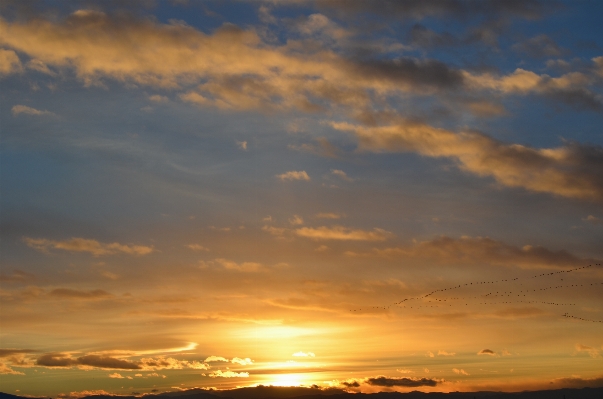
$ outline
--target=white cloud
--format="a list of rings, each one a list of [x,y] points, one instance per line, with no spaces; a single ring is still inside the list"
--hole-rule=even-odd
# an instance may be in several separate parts
[[[279,175],[276,175],[276,177],[283,181],[289,181],[298,180],[309,181],[311,180],[307,172],[302,170],[303,171],[289,171]]]
[[[16,105],[11,108],[12,115],[16,116],[22,114],[40,116],[46,115],[51,116],[55,116],[55,114],[51,112],[45,110],[43,111],[27,106],[23,105]]]

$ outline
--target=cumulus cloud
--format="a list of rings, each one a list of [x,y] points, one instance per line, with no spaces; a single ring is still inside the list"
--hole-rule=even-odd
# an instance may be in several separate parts
[[[332,169],[331,172],[334,175],[342,179],[343,180],[350,182],[353,182],[354,180],[347,176],[347,175],[344,171],[336,169]]]
[[[38,110],[34,108],[23,105],[16,105],[11,108],[12,115],[16,116],[20,114],[39,116],[47,115],[52,116],[56,115],[55,114],[51,112],[44,110],[45,111]]]
[[[561,268],[578,266],[584,264],[587,259],[580,258],[564,250],[555,251],[544,247],[527,245],[520,247],[486,237],[468,237],[454,238],[442,236],[431,240],[416,242],[411,245],[391,248],[375,249],[371,252],[363,254],[357,253],[349,253],[358,256],[377,256],[391,258],[424,258],[442,262],[486,263],[504,266],[513,265],[528,269],[532,268],[553,267]]]
[[[451,370],[457,374],[466,375],[468,375],[466,376],[471,375],[465,371],[466,370],[454,368]]]
[[[493,351],[489,349],[484,349],[480,351],[476,354],[481,355],[495,356],[497,355],[496,352]]]
[[[22,239],[28,246],[41,252],[47,253],[49,249],[58,249],[73,252],[86,252],[92,254],[93,256],[110,255],[119,253],[123,253],[133,255],[146,255],[155,251],[153,247],[138,245],[126,245],[117,243],[101,243],[97,240],[80,238],[71,238],[70,240],[60,241],[45,239],[37,239],[26,237]]]
[[[438,356],[455,356],[456,354],[457,353],[444,351],[443,350],[439,350],[438,352]]]
[[[17,54],[12,50],[4,49],[0,49],[0,76],[20,72],[22,71],[22,65]]]
[[[368,378],[364,381],[369,385],[386,387],[414,387],[429,386],[433,387],[438,385],[439,381],[433,379],[423,378],[409,378],[405,377],[399,378],[393,378],[382,376]]]
[[[113,373],[108,375],[110,379],[111,378],[117,379],[121,379],[126,378],[121,375],[122,374],[117,373]]]
[[[296,235],[317,240],[340,240],[363,241],[383,241],[394,236],[391,232],[378,228],[375,228],[371,231],[356,229],[352,229],[341,226],[332,226],[334,227],[320,226],[322,227],[314,228],[306,227],[295,230]]]
[[[276,175],[277,178],[283,181],[289,181],[298,180],[309,181],[311,180],[307,172],[302,170],[303,171],[289,171],[279,175]]]
[[[218,370],[208,374],[209,377],[216,378],[216,377],[231,378],[237,377],[241,378],[245,378],[249,377],[249,373],[247,372],[236,372],[229,370],[224,371]]]
[[[243,365],[249,365],[253,364],[253,360],[252,360],[249,358],[241,358],[235,357],[231,359],[231,363],[236,364]]]
[[[503,186],[524,188],[529,191],[547,193],[565,197],[599,201],[603,201],[603,149],[599,146],[582,145],[577,143],[567,143],[562,147],[547,149],[537,149],[517,144],[505,144],[481,133],[469,131],[458,133],[420,123],[404,121],[397,125],[370,127],[341,123],[332,123],[334,129],[352,131],[358,137],[360,149],[368,151],[389,151],[416,152],[422,155],[437,158],[449,158],[457,162],[458,166],[463,170],[479,176],[490,176]]]
[[[204,361],[205,363],[221,361],[219,362],[228,362],[229,360],[223,357],[217,356],[212,356],[214,355],[207,357]]]

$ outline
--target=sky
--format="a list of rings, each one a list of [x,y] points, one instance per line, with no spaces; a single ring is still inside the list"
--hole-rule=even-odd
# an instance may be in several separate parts
[[[228,389],[255,385],[312,386],[355,392],[521,390],[603,386],[603,33],[600,22],[602,1],[466,0],[116,1],[4,1],[0,2],[0,390],[10,394],[75,398],[93,393],[140,394],[195,388]]]

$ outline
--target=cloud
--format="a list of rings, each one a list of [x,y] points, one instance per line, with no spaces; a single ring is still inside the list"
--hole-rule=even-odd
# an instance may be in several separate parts
[[[75,367],[86,369],[93,368],[109,370],[113,369],[124,370],[149,370],[151,371],[169,369],[190,369],[205,370],[209,369],[209,365],[203,362],[195,361],[180,360],[169,357],[147,358],[142,358],[138,361],[134,361],[108,356],[90,354],[78,357],[74,357],[65,353],[46,353],[37,358],[35,364],[39,366],[50,367],[60,367],[64,368]]]
[[[315,357],[315,354],[312,352],[306,352],[300,351],[293,354],[292,355],[292,356],[299,357]]]
[[[155,251],[153,247],[138,245],[127,245],[116,243],[110,243],[106,244],[92,239],[74,238],[64,241],[57,241],[45,239],[37,239],[25,237],[22,239],[28,246],[42,252],[47,253],[49,248],[58,249],[73,252],[88,252],[94,256],[109,255],[119,253],[123,253],[133,255],[146,255]]]
[[[17,54],[13,50],[3,49],[0,48],[0,76],[20,72],[22,71],[22,65]]]
[[[235,357],[231,359],[231,363],[246,366],[244,365],[249,365],[253,364],[253,360],[249,359],[251,358],[246,358],[242,359],[242,358]]]
[[[339,219],[343,216],[342,215],[335,213],[319,213],[315,215],[316,218],[329,219]]]
[[[433,387],[438,385],[438,381],[432,379],[424,378],[408,378],[404,377],[400,378],[391,378],[383,376],[374,377],[365,379],[365,383],[375,386],[390,387],[414,387],[429,386]]]
[[[240,378],[245,378],[249,377],[249,373],[247,372],[236,372],[229,370],[227,370],[223,372],[221,370],[217,370],[208,374],[209,377],[214,378],[218,377],[229,378],[239,377]]]
[[[588,260],[580,258],[564,250],[555,251],[544,247],[527,245],[519,247],[486,237],[468,237],[454,238],[442,236],[431,240],[416,242],[411,245],[391,248],[375,249],[370,253],[353,255],[376,256],[391,258],[419,258],[430,259],[441,262],[486,263],[507,266],[511,265],[528,269],[532,268],[553,267],[561,268],[582,265]]]
[[[25,373],[18,371],[17,371],[13,369],[7,365],[3,363],[0,363],[0,375],[4,374],[13,375],[25,375]]]
[[[468,375],[466,376],[471,375],[469,374],[465,371],[462,369],[453,368],[452,371],[456,373],[457,374]]]
[[[594,388],[598,388],[603,387],[603,377],[588,378],[573,377],[569,378],[560,378],[554,379],[550,382],[556,386],[567,388],[573,388],[582,389],[587,387]]]
[[[156,358],[141,358],[140,363],[141,367],[146,370],[153,370],[176,369],[185,369],[206,370],[210,368],[209,365],[204,362],[195,361],[179,360],[174,358],[168,357],[160,357]]]
[[[237,263],[233,261],[221,258],[219,258],[214,260],[214,262],[225,269],[229,270],[233,270],[243,272],[259,272],[267,270],[262,264],[255,262],[247,262]]]
[[[237,146],[241,149],[245,151],[246,151],[248,147],[247,145],[247,141],[236,141]]]
[[[294,215],[293,217],[289,219],[289,223],[292,225],[300,225],[304,224],[304,222],[303,218],[297,215]]]
[[[219,362],[229,362],[229,360],[223,357],[217,356],[212,356],[214,355],[207,357],[204,361],[205,363],[221,361]]]
[[[194,251],[209,251],[209,249],[201,245],[197,244],[190,244],[186,246],[186,247]]]
[[[576,344],[576,350],[579,352],[586,352],[593,358],[599,358],[600,356],[599,352],[596,348],[580,344]]]
[[[331,123],[335,129],[353,131],[359,139],[359,148],[366,151],[388,151],[415,152],[425,156],[437,158],[449,158],[457,162],[460,169],[479,176],[490,176],[502,185],[509,187],[518,187],[535,192],[547,193],[565,197],[584,199],[595,201],[603,201],[603,148],[599,146],[582,145],[577,143],[567,143],[561,147],[549,149],[538,149],[516,144],[505,144],[483,134],[471,131],[456,133],[444,129],[432,127],[422,123],[404,121],[397,125],[374,127],[366,127],[345,123]]]
[[[154,95],[150,95],[148,99],[154,102],[160,103],[164,102],[168,102],[170,100],[166,97],[161,95],[156,94]]]
[[[12,274],[8,274],[0,273],[0,282],[7,283],[25,283],[33,281],[36,279],[36,276],[33,274],[18,270],[13,270]]]
[[[37,351],[30,349],[0,349],[0,358],[12,356],[22,354],[26,354],[33,353],[37,352]]]
[[[16,116],[22,114],[38,116],[48,115],[50,116],[54,116],[55,114],[51,112],[44,110],[45,111],[38,110],[34,108],[23,105],[16,105],[11,108],[12,115]]]
[[[230,360],[226,358],[218,356],[212,356],[214,355],[207,357],[204,361],[205,363],[216,362],[230,362],[234,364],[245,365],[249,365],[253,364],[253,360],[249,358],[243,358],[235,357]]]
[[[100,289],[87,291],[78,290],[63,288],[57,288],[49,292],[48,295],[53,297],[71,299],[76,299],[80,300],[85,299],[99,299],[106,298],[114,296],[106,291]]]
[[[514,44],[511,48],[515,51],[522,53],[530,57],[539,58],[548,58],[561,57],[567,52],[560,47],[549,37],[546,35],[542,34],[531,38],[523,42]]]
[[[394,0],[383,0],[377,3],[363,0],[318,0],[314,3],[321,9],[335,11],[340,15],[358,17],[372,14],[381,17],[399,20],[415,19],[420,20],[429,17],[447,19],[454,18],[464,21],[470,18],[479,17],[490,17],[496,15],[503,17],[516,17],[528,19],[538,18],[555,6],[557,2],[535,0],[517,1],[501,1],[493,0],[471,1],[434,1],[408,0],[404,1]]]
[[[587,217],[582,219],[582,220],[590,223],[596,225],[603,225],[603,219],[596,217],[592,215],[588,215]]]
[[[355,388],[360,387],[360,383],[358,381],[352,380],[354,381],[345,381],[341,382],[341,385],[343,385],[349,388]]]
[[[450,356],[454,356],[457,354],[453,352],[442,351],[444,350],[439,350],[438,352],[438,356],[444,356],[448,357]]]
[[[317,240],[340,240],[363,241],[383,241],[393,236],[391,232],[378,228],[375,228],[371,231],[347,228],[340,226],[336,226],[330,227],[323,226],[316,228],[312,228],[306,227],[295,230],[296,235]]]
[[[309,181],[311,180],[308,174],[304,171],[289,171],[279,175],[276,175],[276,177],[283,181],[289,181],[298,180]]]
[[[476,354],[481,355],[497,356],[497,354],[493,351],[489,349],[483,349]]]
[[[279,237],[284,235],[287,230],[288,229],[275,227],[273,226],[268,226],[266,225],[262,227],[262,230],[272,235],[277,236]]]
[[[427,357],[433,358],[435,355],[434,356],[433,352],[429,351],[424,355]]]
[[[346,173],[344,171],[336,169],[332,169],[331,172],[333,175],[337,176],[343,180],[350,182],[353,182],[354,180],[348,177]]]
[[[110,379],[111,378],[117,379],[121,379],[126,378],[121,375],[122,374],[117,373],[113,373],[108,375]]]

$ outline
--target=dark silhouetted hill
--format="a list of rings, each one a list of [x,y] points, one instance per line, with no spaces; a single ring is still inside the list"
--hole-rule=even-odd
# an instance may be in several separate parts
[[[213,390],[195,389],[157,394],[144,395],[145,399],[253,399],[324,399],[326,395],[331,399],[603,399],[603,388],[562,389],[554,390],[517,392],[513,393],[497,392],[463,392],[441,393],[426,393],[415,391],[407,393],[391,392],[383,392],[370,394],[354,393],[348,393],[338,389],[328,389],[297,387],[258,386],[258,387],[241,388],[230,390]],[[139,399],[139,396],[125,396],[95,395],[85,397],[80,399]],[[0,399],[32,399],[27,398],[0,392]]]

